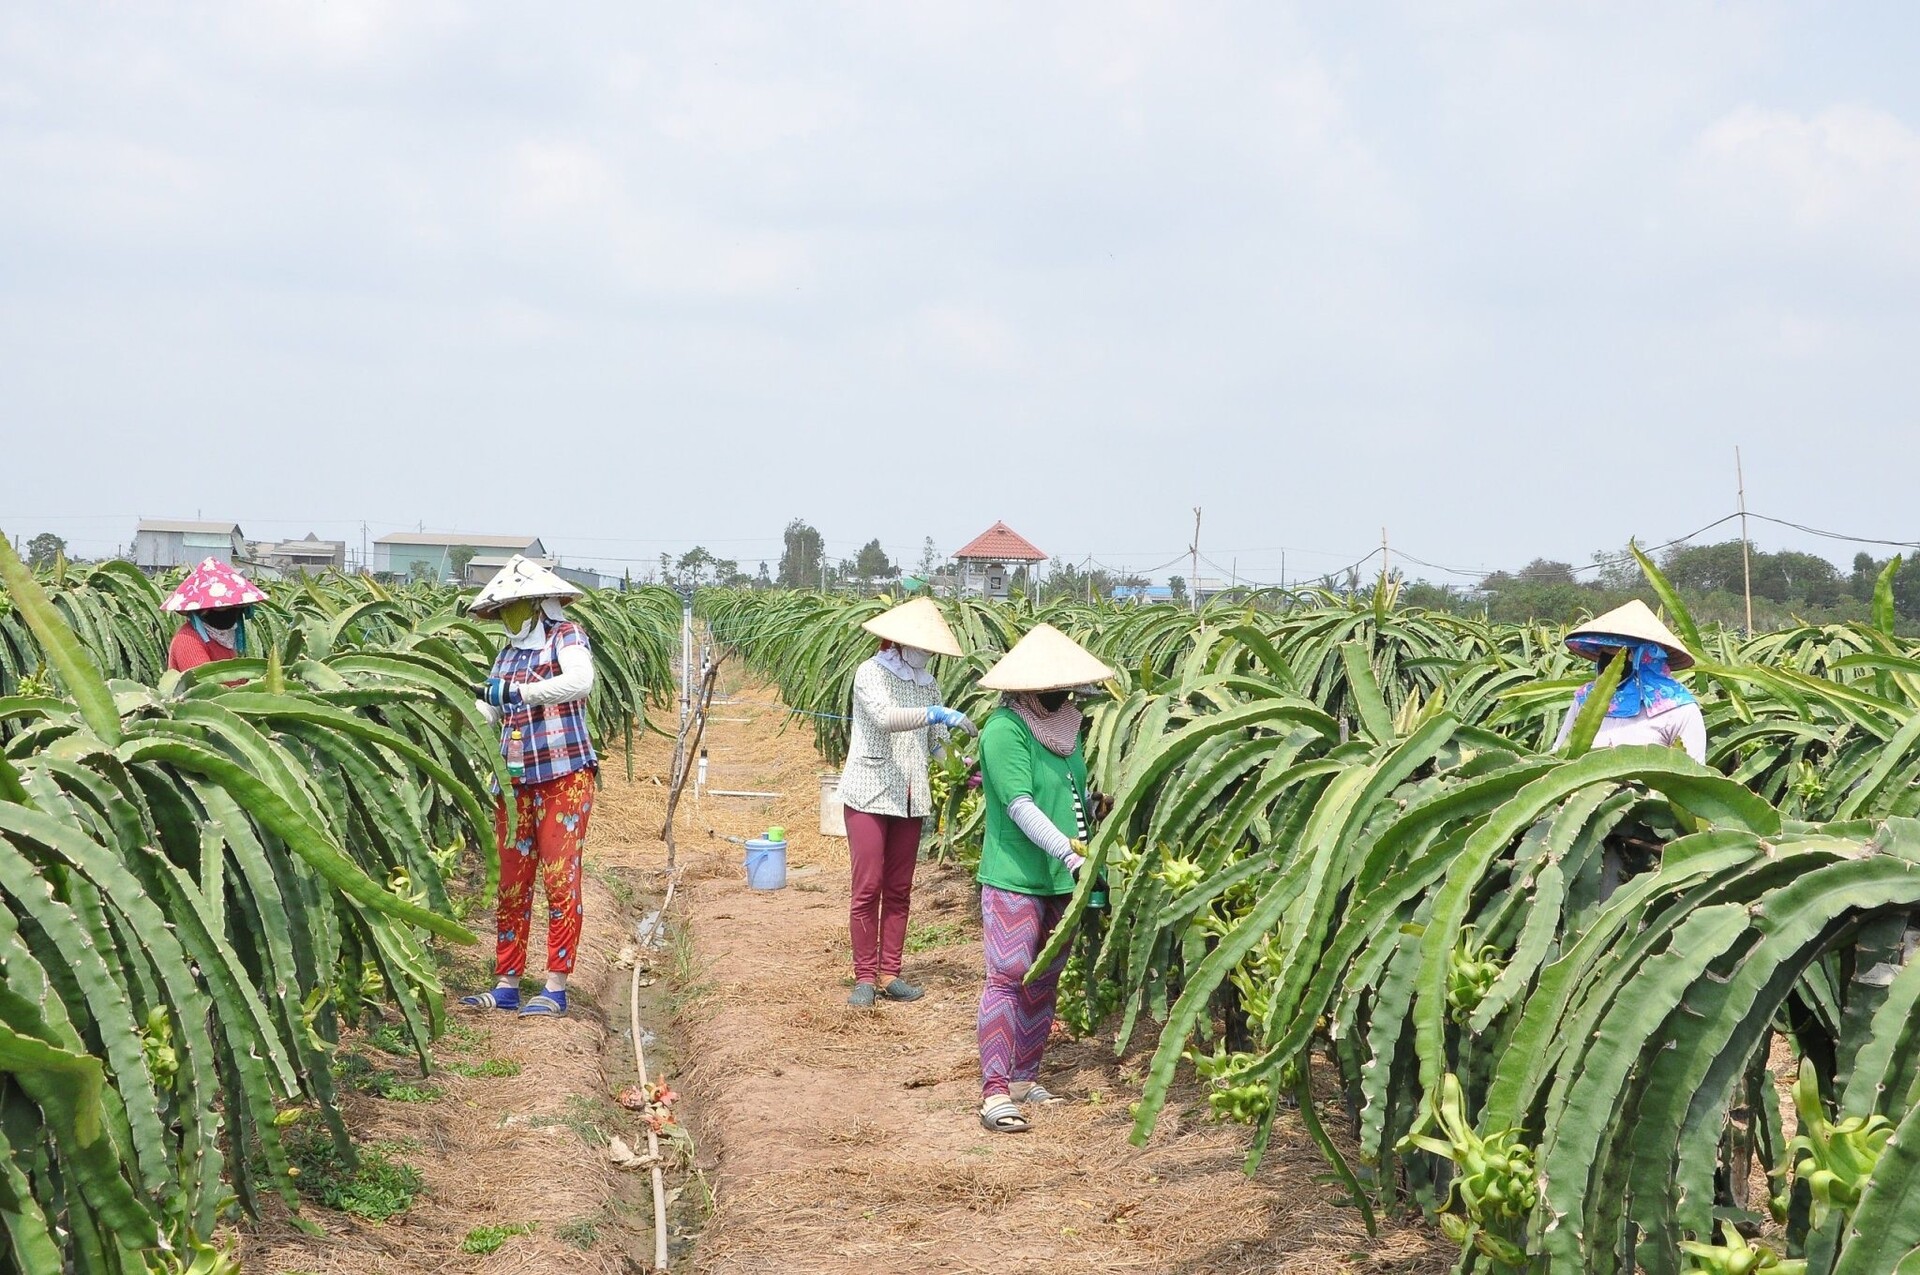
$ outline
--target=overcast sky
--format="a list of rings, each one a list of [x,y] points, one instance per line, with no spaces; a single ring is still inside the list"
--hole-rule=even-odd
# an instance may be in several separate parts
[[[1741,445],[1752,509],[1853,535],[1920,541],[1920,10],[1908,3],[1794,4],[644,4],[242,3],[220,8],[3,2],[0,39],[0,529],[64,534],[84,553],[128,542],[136,514],[237,519],[254,538],[425,528],[542,535],[571,562],[614,570],[701,542],[753,570],[794,515],[819,525],[837,557],[874,535],[911,563],[927,535],[948,551],[1000,517],[1056,556],[1149,568],[1184,552],[1199,505],[1203,554],[1256,580],[1332,569],[1379,544],[1452,568],[1480,569],[1680,536],[1735,509],[1734,446]],[[1761,523],[1762,545],[1856,551]]]

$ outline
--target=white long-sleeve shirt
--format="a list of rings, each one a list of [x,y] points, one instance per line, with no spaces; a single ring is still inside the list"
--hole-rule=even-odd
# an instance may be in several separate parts
[[[554,677],[535,682],[524,683],[519,686],[522,702],[531,706],[547,706],[584,700],[589,697],[593,687],[595,674],[591,654],[584,645],[562,647],[557,656],[561,672]],[[492,724],[499,721],[499,711],[484,701],[476,700],[476,704]]]
[[[1632,717],[1604,719],[1592,747],[1607,748],[1629,745],[1652,744],[1671,747],[1679,743],[1693,760],[1705,764],[1707,752],[1707,738],[1703,715],[1697,703],[1677,705],[1657,714],[1642,712]],[[1556,751],[1567,742],[1580,708],[1577,704],[1567,710],[1554,746]]]

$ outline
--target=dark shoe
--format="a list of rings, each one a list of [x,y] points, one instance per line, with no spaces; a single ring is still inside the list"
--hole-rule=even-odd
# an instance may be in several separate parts
[[[889,1000],[900,1002],[910,1002],[921,998],[924,993],[923,989],[900,978],[896,977],[887,984],[881,993]]]
[[[854,987],[846,1003],[851,1007],[866,1009],[874,1008],[876,1001],[876,988],[872,983],[858,982]]]

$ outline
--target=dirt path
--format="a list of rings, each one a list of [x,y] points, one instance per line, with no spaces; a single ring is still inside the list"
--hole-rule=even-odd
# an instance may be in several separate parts
[[[770,689],[746,685],[714,709],[709,736],[713,787],[785,793],[774,803],[710,797],[678,823],[689,884],[682,920],[690,931],[680,998],[694,1127],[716,1186],[716,1207],[693,1256],[700,1272],[1139,1271],[1241,1272],[1422,1271],[1449,1265],[1427,1231],[1403,1227],[1369,1242],[1355,1212],[1339,1207],[1297,1119],[1285,1118],[1257,1181],[1240,1173],[1247,1131],[1205,1123],[1203,1098],[1190,1090],[1176,1098],[1151,1146],[1136,1150],[1126,1141],[1140,1061],[1115,1062],[1109,1043],[1054,1041],[1043,1073],[1048,1086],[1076,1101],[1038,1114],[1028,1136],[987,1135],[972,1116],[979,1097],[974,1025],[982,969],[976,893],[954,870],[925,864],[918,873],[906,973],[928,989],[922,1001],[856,1014],[843,1004],[850,981],[845,842],[818,835],[818,760],[805,727],[787,727]],[[775,822],[789,829],[791,888],[754,893],[740,880],[738,848],[706,834],[749,835]]]
[[[608,758],[587,849],[586,924],[571,1017],[560,1023],[465,1017],[436,1050],[433,1076],[359,1038],[349,1044],[347,1115],[376,1172],[354,1179],[352,1200],[377,1212],[415,1174],[405,1210],[385,1219],[309,1206],[315,1237],[277,1210],[244,1233],[245,1270],[292,1275],[646,1271],[653,1246],[647,1176],[608,1163],[609,1137],[641,1143],[639,1124],[609,1098],[634,1080],[626,998],[634,959],[643,966],[642,1032],[651,1071],[674,1084],[694,1148],[673,1175],[673,1269],[746,1275],[824,1272],[1427,1272],[1447,1269],[1445,1246],[1421,1227],[1393,1227],[1369,1241],[1355,1212],[1341,1207],[1296,1119],[1284,1116],[1256,1181],[1240,1173],[1247,1131],[1206,1122],[1204,1097],[1189,1088],[1176,1094],[1150,1147],[1129,1146],[1127,1104],[1137,1096],[1140,1058],[1115,1061],[1109,1043],[1055,1039],[1043,1077],[1072,1103],[1036,1113],[1032,1134],[999,1137],[980,1130],[974,1028],[981,964],[976,891],[957,871],[923,864],[917,879],[906,974],[927,986],[924,1000],[857,1014],[844,1005],[849,979],[846,843],[818,834],[818,759],[809,729],[791,725],[769,687],[733,685],[709,724],[710,788],[780,792],[776,800],[709,797],[684,802],[676,822],[681,884],[662,949],[635,952],[634,922],[657,904],[667,876],[662,828],[672,741],[650,736],[632,760]],[[790,887],[775,893],[745,889],[737,843],[773,823],[789,829]],[[486,944],[451,957],[450,988],[488,983]]]

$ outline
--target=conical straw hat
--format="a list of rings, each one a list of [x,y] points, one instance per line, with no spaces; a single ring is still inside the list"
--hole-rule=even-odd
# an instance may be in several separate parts
[[[902,645],[949,656],[961,656],[962,650],[935,602],[929,598],[917,598],[895,607],[865,622],[861,627],[876,636]]]
[[[1052,625],[1041,623],[1029,632],[990,669],[980,682],[981,687],[1005,691],[1050,691],[1101,682],[1116,676],[1116,672]]]
[[[230,565],[210,556],[190,572],[161,605],[162,612],[189,613],[254,605],[268,600],[265,594]]]
[[[565,602],[582,596],[582,590],[539,563],[521,554],[514,554],[486,585],[469,606],[469,611],[476,616],[490,616],[510,602],[523,599],[541,599],[550,598]]]
[[[1680,670],[1690,667],[1696,662],[1680,639],[1667,628],[1653,611],[1642,601],[1635,599],[1580,626],[1565,635],[1568,642],[1576,638],[1601,639],[1609,637],[1631,639],[1655,644],[1665,648],[1670,657],[1670,669]]]

